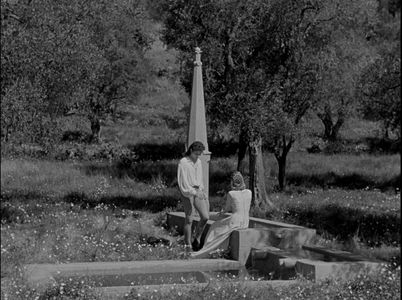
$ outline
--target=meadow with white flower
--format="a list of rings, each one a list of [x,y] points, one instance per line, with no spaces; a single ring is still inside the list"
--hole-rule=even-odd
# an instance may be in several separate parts
[[[1,261],[2,293],[9,295],[7,299],[34,299],[37,295],[23,281],[23,268],[26,263],[60,263],[94,261],[120,261],[174,259],[187,259],[183,252],[182,239],[175,231],[166,227],[166,211],[181,210],[178,192],[166,174],[161,173],[142,182],[132,175],[119,176],[113,171],[115,166],[109,162],[97,163],[99,171],[88,172],[87,162],[69,161],[47,161],[17,159],[2,161],[1,168],[1,212]],[[373,300],[381,290],[391,299],[400,291],[400,241],[397,237],[400,210],[399,193],[382,191],[373,189],[347,190],[338,188],[328,189],[300,186],[298,191],[284,193],[272,192],[271,197],[280,210],[272,215],[253,207],[251,214],[255,216],[289,222],[316,228],[319,234],[315,244],[350,251],[389,262],[389,267],[377,276],[363,274],[354,281],[315,283],[302,280],[300,286],[261,291],[231,288],[212,284],[206,288],[188,292],[177,286],[167,296],[165,291],[154,291],[141,295],[131,292],[126,299],[204,299],[205,295],[225,299],[256,299],[266,299],[267,292],[274,299],[322,299],[320,291],[325,287],[327,300],[339,292],[347,299],[359,299],[367,293]],[[71,279],[48,291],[48,299],[97,299],[96,283],[87,278],[82,280]],[[228,159],[212,160],[212,176],[224,176],[218,172],[230,174],[232,162]],[[338,226],[334,228],[328,213],[328,206],[339,213],[350,212],[343,219],[338,215]],[[369,222],[383,222],[383,226],[375,227],[359,223],[359,231],[353,231],[350,226],[361,220]],[[224,202],[218,195],[210,198],[212,210],[219,210]],[[224,181],[212,183],[211,190],[223,188]],[[164,242],[148,243],[148,237],[154,237]],[[109,177],[102,170],[101,166],[109,168]],[[174,161],[166,161],[164,166],[174,165]]]

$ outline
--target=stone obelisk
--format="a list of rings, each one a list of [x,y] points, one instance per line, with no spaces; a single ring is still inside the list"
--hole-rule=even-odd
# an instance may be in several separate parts
[[[188,132],[187,148],[195,141],[199,141],[203,143],[205,147],[205,150],[200,158],[203,170],[203,179],[205,191],[209,200],[209,164],[211,153],[208,148],[205,109],[202,73],[201,51],[199,47],[195,48],[196,58],[194,62],[194,68],[192,88],[191,107],[190,118]]]

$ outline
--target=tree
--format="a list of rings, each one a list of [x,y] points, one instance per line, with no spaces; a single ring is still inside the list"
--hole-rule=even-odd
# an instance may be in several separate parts
[[[250,186],[256,206],[265,203],[273,207],[266,194],[265,179],[262,158],[262,149],[263,137],[272,138],[266,134],[268,128],[278,127],[278,123],[282,122],[281,116],[286,115],[293,120],[292,127],[296,127],[311,104],[311,89],[315,81],[314,64],[308,62],[315,50],[306,41],[315,35],[315,40],[321,38],[320,33],[315,31],[315,22],[320,9],[317,3],[309,1],[252,1],[196,1],[166,0],[164,10],[166,14],[164,36],[165,42],[181,51],[183,58],[190,62],[194,47],[199,46],[203,51],[203,65],[205,72],[205,93],[210,121],[209,125],[213,127],[222,124],[229,124],[235,134],[240,137],[239,166],[240,169],[248,146],[250,157]],[[182,82],[188,91],[190,87],[189,74],[183,74]],[[290,134],[290,139],[284,147],[286,155],[294,141],[294,135]],[[273,143],[276,149],[283,147],[277,143]]]
[[[2,1],[2,25],[1,40],[2,44],[1,55],[2,76],[1,81],[2,95],[9,103],[2,103],[2,107],[21,113],[17,106],[13,108],[13,99],[11,95],[15,96],[15,85],[32,88],[36,91],[37,98],[30,97],[28,101],[41,103],[41,114],[52,120],[67,113],[79,113],[90,119],[93,139],[99,138],[100,120],[105,114],[113,113],[118,102],[134,98],[139,87],[145,76],[146,65],[143,54],[150,41],[147,34],[145,13],[140,0],[115,1],[41,0],[39,1],[18,1],[14,2]],[[12,126],[7,126],[7,140],[13,133]],[[24,84],[16,82],[22,77]],[[11,124],[10,117],[6,123]]]
[[[43,119],[50,119],[49,129],[55,126],[55,117],[62,113],[65,106],[69,104],[73,91],[80,88],[82,79],[93,70],[98,68],[94,65],[99,62],[100,52],[90,44],[88,33],[80,23],[68,23],[64,20],[69,16],[63,13],[62,9],[66,7],[56,5],[54,10],[50,9],[53,2],[40,1],[27,3],[20,1],[11,4],[2,0],[2,6],[9,9],[2,10],[1,57],[2,76],[1,81],[2,105],[6,110],[2,112],[2,122],[9,114],[9,109],[15,117],[8,119],[7,133],[3,138],[8,139],[16,134],[20,136],[22,128],[28,128],[26,134],[32,138],[29,128],[34,125],[38,127]],[[29,120],[24,117],[31,107],[36,107],[34,115],[29,122],[31,126],[21,126]],[[11,120],[18,122],[13,127]]]
[[[318,56],[318,61],[320,64],[320,69],[319,73],[320,79],[314,97],[316,97],[316,103],[315,110],[324,127],[323,138],[329,141],[336,141],[341,128],[349,117],[355,114],[358,106],[355,95],[355,90],[362,72],[374,55],[371,47],[365,47],[364,41],[356,42],[360,39],[355,33],[351,33],[352,37],[348,37],[336,42],[332,42],[323,53]]]
[[[286,168],[287,156],[295,141],[301,136],[303,136],[303,119],[308,110],[312,107],[314,103],[313,97],[317,81],[317,65],[311,57],[302,59],[296,55],[293,62],[280,70],[272,83],[271,96],[275,101],[271,107],[276,106],[276,112],[274,115],[274,120],[266,129],[266,146],[274,154],[278,164],[278,179],[279,189],[282,190],[286,187]]]
[[[144,54],[151,42],[148,17],[145,10],[144,3],[140,0],[129,0],[116,3],[109,1],[92,1],[86,12],[89,16],[86,20],[87,26],[92,34],[91,42],[103,51],[103,57],[106,63],[96,76],[89,78],[86,83],[88,92],[83,101],[77,102],[77,106],[86,113],[91,124],[91,128],[94,140],[98,140],[100,132],[100,121],[106,114],[113,113],[117,110],[117,104],[122,101],[132,101],[136,96],[141,86],[145,82],[148,75],[148,66]]]
[[[315,106],[314,110],[324,126],[323,138],[327,140],[333,141],[337,140],[339,132],[341,128],[349,117],[355,114],[358,104],[354,95],[356,86],[362,71],[375,56],[375,52],[366,39],[367,31],[370,26],[375,22],[377,11],[377,0],[361,1],[351,1],[337,0],[335,1],[325,1],[319,18],[320,20],[319,29],[324,35],[326,40],[326,44],[317,55],[316,59],[319,64],[318,75],[319,79],[314,97],[316,98]]]
[[[385,53],[372,64],[368,66],[362,76],[361,88],[362,102],[362,108],[363,116],[369,120],[378,121],[383,124],[385,138],[389,138],[389,132],[394,131],[400,139],[401,126],[400,79],[400,49],[396,49],[390,53]]]
[[[378,17],[376,21],[372,26],[370,33],[370,45],[376,49],[376,57],[371,62],[363,71],[359,79],[359,84],[355,91],[360,100],[360,109],[364,117],[367,119],[381,122],[383,125],[385,138],[388,138],[390,132],[394,132],[400,140],[401,127],[400,78],[400,6],[395,6],[394,1],[389,1],[388,6],[379,5],[378,10]]]

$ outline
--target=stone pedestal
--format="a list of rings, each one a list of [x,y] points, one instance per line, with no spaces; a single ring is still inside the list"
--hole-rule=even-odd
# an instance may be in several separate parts
[[[195,49],[196,55],[196,59],[194,62],[194,67],[192,89],[191,103],[187,142],[186,149],[195,141],[201,141],[205,147],[205,150],[200,158],[203,170],[203,178],[204,186],[207,197],[209,197],[209,164],[211,153],[209,150],[207,138],[207,130],[205,110],[205,105],[203,89],[202,68],[201,55],[201,51],[198,47]]]

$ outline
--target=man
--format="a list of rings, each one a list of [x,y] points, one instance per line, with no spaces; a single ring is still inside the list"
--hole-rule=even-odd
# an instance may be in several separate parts
[[[187,251],[192,248],[193,251],[198,251],[201,247],[201,237],[209,218],[209,203],[204,191],[203,174],[202,166],[199,157],[205,149],[204,145],[200,141],[196,141],[190,145],[185,155],[180,161],[178,167],[178,183],[180,191],[184,197],[183,202],[185,216],[184,235],[184,239]],[[196,209],[200,217],[200,221],[196,228],[193,241],[191,241],[191,232],[193,216]]]

